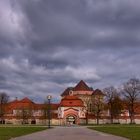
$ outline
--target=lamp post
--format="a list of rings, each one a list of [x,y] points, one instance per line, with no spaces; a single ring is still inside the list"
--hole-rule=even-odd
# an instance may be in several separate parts
[[[52,96],[50,95],[47,96],[48,104],[48,128],[50,128],[50,124],[51,116],[51,111],[50,113],[51,109],[51,102]]]

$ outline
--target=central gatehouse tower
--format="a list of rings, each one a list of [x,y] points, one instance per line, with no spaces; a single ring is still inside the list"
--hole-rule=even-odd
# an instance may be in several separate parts
[[[62,98],[58,109],[58,118],[60,119],[60,123],[61,125],[74,124],[80,124],[85,122],[86,121],[86,117],[87,109],[90,113],[92,107],[91,104],[92,95],[94,92],[93,88],[89,87],[88,86],[82,79],[75,87],[68,87],[61,95]]]

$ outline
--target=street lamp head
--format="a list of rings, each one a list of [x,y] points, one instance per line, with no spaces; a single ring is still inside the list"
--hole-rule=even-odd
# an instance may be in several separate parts
[[[48,100],[51,100],[52,98],[51,94],[50,96],[49,94],[47,97]]]

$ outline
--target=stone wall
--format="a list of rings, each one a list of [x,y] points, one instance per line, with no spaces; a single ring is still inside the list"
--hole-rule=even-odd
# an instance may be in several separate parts
[[[5,124],[13,124],[18,125],[22,124],[22,121],[24,120],[20,119],[16,120],[18,119],[5,119]],[[112,121],[116,124],[128,124],[130,123],[130,119],[115,119]],[[51,125],[66,125],[64,124],[62,119],[52,119],[51,121]],[[36,125],[48,125],[48,120],[44,120],[36,119]],[[100,119],[99,122],[99,124],[110,124],[110,120],[108,119]],[[88,124],[97,124],[97,120],[95,119],[89,119],[88,122]],[[79,119],[79,124],[86,124],[86,119]],[[135,123],[138,124],[140,124],[140,119],[135,119]],[[28,123],[29,124],[31,124],[31,120],[29,118]]]

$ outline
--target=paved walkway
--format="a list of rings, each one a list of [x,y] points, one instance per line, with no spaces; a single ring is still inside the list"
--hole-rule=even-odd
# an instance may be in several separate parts
[[[120,137],[115,136],[107,134],[106,134],[99,132],[88,129],[85,127],[55,127],[55,128],[39,132],[24,136],[12,139],[13,140],[127,140],[127,139]]]

